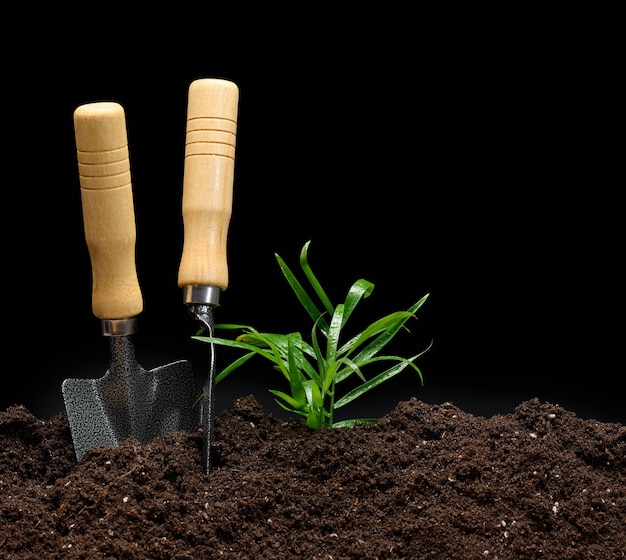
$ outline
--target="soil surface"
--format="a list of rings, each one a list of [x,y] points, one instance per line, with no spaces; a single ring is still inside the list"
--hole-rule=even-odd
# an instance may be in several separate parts
[[[145,446],[130,440],[120,447],[89,450],[77,463],[65,412],[46,421],[35,418],[23,405],[0,411],[0,557],[14,560],[97,559],[169,560],[228,559],[416,559],[615,560],[626,556],[626,426],[582,419],[557,405],[531,400],[520,403],[513,413],[486,418],[466,413],[450,403],[430,405],[414,398],[401,403],[375,426],[310,431],[298,419],[283,420],[266,413],[252,395],[237,400],[216,419],[211,474],[201,473],[201,431],[171,433]]]

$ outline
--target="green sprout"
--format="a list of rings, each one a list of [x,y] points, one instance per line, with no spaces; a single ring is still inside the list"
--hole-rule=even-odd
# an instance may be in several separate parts
[[[379,355],[380,351],[389,343],[400,329],[408,330],[405,324],[426,301],[428,293],[407,310],[391,313],[371,323],[366,329],[341,343],[341,335],[348,319],[361,299],[369,297],[375,285],[361,278],[352,285],[343,304],[333,305],[308,264],[309,241],[301,248],[300,265],[310,285],[322,304],[322,310],[316,304],[280,256],[275,254],[281,270],[298,299],[313,321],[310,344],[306,342],[298,332],[286,334],[262,333],[250,326],[234,324],[217,324],[214,328],[244,330],[235,340],[218,337],[198,336],[191,337],[201,341],[244,350],[245,354],[234,361],[215,376],[215,384],[219,382],[254,356],[258,355],[270,361],[284,376],[289,384],[290,394],[279,390],[270,390],[279,406],[292,413],[305,417],[307,426],[314,429],[325,427],[351,427],[358,423],[377,423],[376,419],[368,418],[334,421],[335,411],[395,376],[408,367],[416,371],[422,384],[422,373],[414,361],[426,352],[430,346],[409,358],[392,355]],[[389,368],[368,380],[361,371],[366,366],[381,361],[394,362]],[[361,383],[341,396],[337,392],[337,385],[356,375]]]

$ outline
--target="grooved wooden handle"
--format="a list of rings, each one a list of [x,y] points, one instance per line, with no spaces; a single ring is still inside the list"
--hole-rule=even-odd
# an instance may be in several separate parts
[[[228,285],[227,246],[227,236],[232,210],[235,150],[239,89],[235,83],[226,80],[207,78],[191,82],[188,93],[187,121],[182,208],[184,231],[184,242],[177,283],[180,287],[193,285],[210,286],[226,289]]]
[[[125,115],[122,105],[111,102],[98,102],[79,106],[74,113],[74,125],[85,236],[90,256],[92,269],[92,309],[95,316],[101,319],[121,319],[136,316],[143,310],[143,299],[137,276],[135,258],[136,230]]]

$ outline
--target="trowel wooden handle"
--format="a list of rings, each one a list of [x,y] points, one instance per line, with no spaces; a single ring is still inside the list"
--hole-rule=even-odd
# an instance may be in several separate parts
[[[74,113],[74,124],[85,235],[92,266],[92,307],[94,315],[101,319],[122,319],[138,315],[143,310],[143,300],[138,281],[135,258],[136,230],[125,115],[122,105],[111,102],[98,102],[79,106]]]
[[[178,286],[211,286],[224,289],[228,286],[227,237],[232,209],[235,150],[239,89],[232,81],[208,78],[192,81],[188,93],[188,101],[182,208],[184,231],[184,242],[178,277]]]

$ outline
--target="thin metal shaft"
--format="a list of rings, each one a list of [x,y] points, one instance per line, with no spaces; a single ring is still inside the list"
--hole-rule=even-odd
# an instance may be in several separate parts
[[[201,409],[201,422],[203,431],[202,446],[202,456],[203,470],[205,474],[210,474],[212,465],[211,462],[211,446],[213,438],[214,426],[214,388],[215,384],[214,380],[215,370],[215,346],[212,341],[210,344],[210,361],[208,374],[203,384],[203,391]],[[200,325],[202,330],[211,338],[214,334],[214,326],[213,305],[201,304],[194,304],[189,306],[189,310]]]

